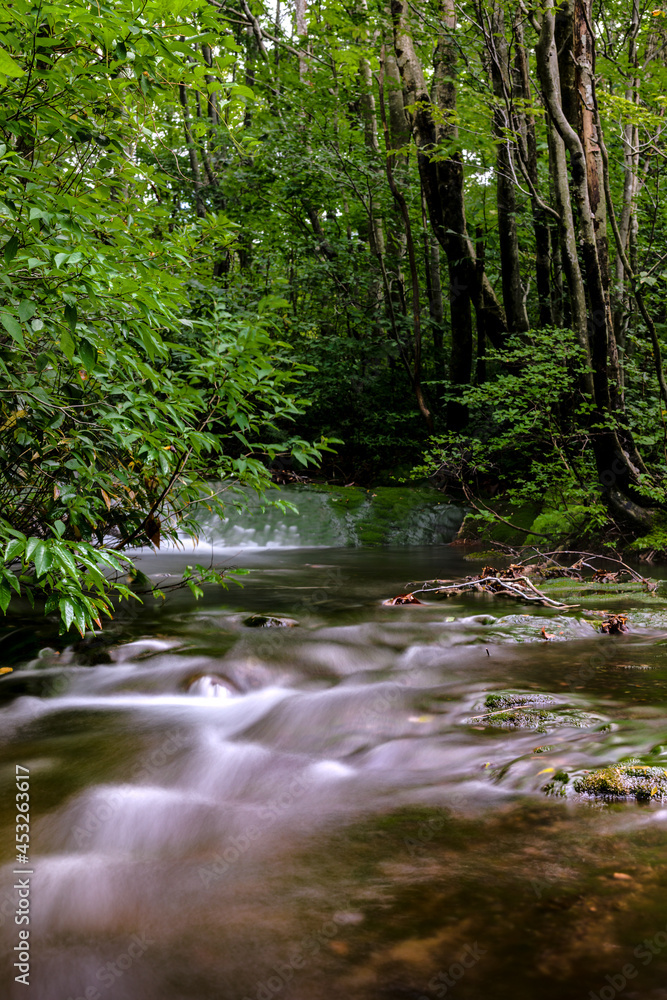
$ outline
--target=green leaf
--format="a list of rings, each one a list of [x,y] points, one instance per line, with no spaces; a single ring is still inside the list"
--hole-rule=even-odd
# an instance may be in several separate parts
[[[9,54],[4,48],[0,47],[0,75],[14,78],[24,76],[25,72],[20,66]]]
[[[40,544],[43,544],[39,538],[33,536],[33,537],[28,538],[27,542],[25,546],[25,557],[26,561],[32,561],[35,551]]]
[[[46,542],[41,541],[35,550],[33,556],[37,578],[43,576],[51,566],[52,562],[52,555]]]
[[[78,318],[78,314],[76,305],[66,303],[64,311],[65,318],[73,334],[76,328]]]
[[[0,583],[0,609],[5,613],[6,613],[11,597],[11,590],[7,581],[3,579]]]
[[[73,600],[67,596],[59,600],[59,607],[61,615],[61,618],[65,626],[65,632],[69,631],[71,625],[75,618],[76,609]]]
[[[241,96],[253,101],[255,100],[255,95],[251,88],[245,85],[240,84],[236,84],[231,88],[231,93],[233,97]]]
[[[36,307],[35,303],[27,299],[25,299],[20,302],[18,309],[19,318],[20,318],[22,322],[26,322],[33,316],[36,311]]]
[[[86,622],[86,614],[83,606],[79,600],[75,599],[73,600],[74,610],[74,620],[78,630],[82,636],[85,634]]]
[[[17,235],[13,235],[7,242],[3,248],[3,252],[6,265],[9,265],[16,255],[19,248],[19,238]]]
[[[8,543],[5,551],[4,558],[5,563],[11,563],[16,557],[16,556],[23,552],[25,545],[25,539],[11,539]]]
[[[76,343],[68,330],[64,330],[61,334],[60,339],[60,343],[61,349],[68,361],[72,362],[76,348]]]
[[[21,327],[17,319],[14,316],[4,311],[0,311],[0,322],[15,342],[19,344],[20,347],[25,348],[25,344]]]
[[[78,343],[77,349],[82,362],[87,372],[92,372],[97,359],[97,349],[86,340],[82,338]]]

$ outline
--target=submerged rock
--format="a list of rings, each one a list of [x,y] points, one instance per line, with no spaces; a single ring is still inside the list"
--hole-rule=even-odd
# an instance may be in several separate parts
[[[577,778],[573,784],[574,790],[579,793],[604,798],[634,798],[638,800],[667,799],[667,770],[662,767],[625,763],[595,770]]]
[[[505,691],[487,695],[484,703],[488,711],[468,719],[468,723],[476,722],[480,725],[496,728],[533,730],[540,733],[544,733],[551,729],[561,727],[590,728],[607,725],[606,720],[599,715],[559,706],[555,698],[547,694]]]
[[[492,694],[486,696],[484,704],[490,711],[529,705],[541,706],[550,704],[554,704],[555,700],[552,696],[544,694],[531,694],[519,692],[500,692]]]
[[[487,726],[496,728],[533,730],[540,733],[545,733],[553,728],[564,727],[591,728],[605,724],[605,720],[599,716],[576,710],[555,711],[530,707],[524,708],[517,707],[488,715],[480,720]]]
[[[243,623],[246,627],[255,628],[280,628],[295,627],[299,624],[295,619],[277,617],[257,614],[245,619]]]

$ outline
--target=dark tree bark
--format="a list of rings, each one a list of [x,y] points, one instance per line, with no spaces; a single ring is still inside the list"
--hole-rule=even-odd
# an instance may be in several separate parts
[[[531,83],[528,58],[525,43],[523,25],[518,13],[514,25],[514,32],[516,49],[515,60],[515,81],[517,93],[524,103],[522,110],[515,117],[515,129],[519,138],[519,154],[524,163],[532,190],[539,193],[538,152],[534,114],[524,109],[532,103]],[[535,258],[535,268],[539,310],[539,321],[541,327],[554,325],[554,308],[551,277],[551,243],[548,214],[543,207],[534,196],[531,200],[536,253]]]
[[[427,88],[422,67],[415,51],[407,19],[408,0],[392,0],[391,7],[394,29],[394,47],[402,82],[405,107],[411,109],[408,117],[417,150],[419,173],[433,231],[448,259],[452,341],[450,361],[450,378],[453,386],[468,386],[472,377],[473,339],[471,305],[473,301],[478,317],[482,312],[489,339],[501,347],[507,327],[504,312],[485,274],[480,277],[476,267],[474,250],[467,233],[463,191],[463,163],[458,151],[443,157],[442,150],[456,138],[456,126],[452,120],[456,107],[456,52],[452,37],[456,22],[453,0],[442,0],[442,31],[438,39],[434,61],[433,98]],[[455,403],[449,407],[448,422],[455,429],[460,429],[468,419],[464,408]],[[438,157],[434,156],[435,148],[440,146]]]
[[[618,402],[611,391],[609,346],[613,333],[609,303],[609,277],[600,240],[599,214],[595,199],[596,180],[602,185],[601,158],[595,113],[595,86],[592,61],[590,75],[581,82],[566,69],[565,79],[561,78],[556,43],[554,3],[547,1],[542,18],[540,35],[536,50],[538,70],[546,106],[555,131],[569,154],[570,174],[577,206],[581,252],[589,306],[590,353],[595,411],[592,440],[598,475],[611,507],[644,526],[650,525],[650,515],[635,502],[642,463],[630,436],[619,424]],[[593,52],[593,38],[582,38],[585,32],[591,33],[591,0],[586,0],[581,19],[577,22],[583,52]],[[593,112],[590,118],[582,115],[579,132],[571,123],[565,112],[566,106],[572,116],[581,92],[592,102]],[[556,180],[562,187],[567,178],[565,159],[560,156],[555,170]],[[566,244],[572,245],[572,233],[566,233]],[[579,261],[569,260],[569,266],[574,270]],[[569,229],[569,220],[563,218],[563,225]],[[589,189],[593,177],[593,199]]]
[[[505,23],[503,7],[500,3],[494,3],[488,15],[483,4],[478,5],[478,16],[484,31],[494,98],[493,129],[496,145],[496,177],[498,229],[503,297],[508,329],[513,332],[526,332],[529,328],[524,289],[521,277],[517,222],[516,185],[514,175],[515,144],[511,137],[513,124],[510,119],[512,99],[512,83],[510,75],[509,51],[505,34]]]

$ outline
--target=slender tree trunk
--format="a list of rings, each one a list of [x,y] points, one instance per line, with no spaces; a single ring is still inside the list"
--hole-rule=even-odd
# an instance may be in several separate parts
[[[541,327],[554,325],[554,310],[552,300],[550,233],[547,214],[541,205],[537,204],[537,199],[531,198],[536,253],[535,260],[536,283],[539,307],[539,322]],[[515,127],[521,147],[519,154],[523,159],[530,182],[535,191],[539,193],[538,156],[535,119],[532,113],[522,109],[516,117]],[[532,104],[531,81],[521,16],[517,14],[514,27],[516,48],[515,61],[516,90],[524,103],[524,107]]]
[[[296,30],[299,37],[300,41],[307,37],[307,32],[306,11],[307,5],[306,0],[295,0],[296,24]],[[299,54],[299,77],[304,80],[307,72],[307,63],[303,56]]]
[[[219,122],[217,96],[214,91],[207,96],[207,109],[211,128],[216,129]],[[207,44],[202,44],[202,53],[205,63],[209,68],[213,68],[213,59],[211,47]],[[215,82],[215,77],[208,73],[204,75],[207,84],[211,84]]]
[[[608,292],[608,270],[605,277],[604,259],[600,260],[599,231],[589,192],[589,179],[596,169],[596,164],[589,165],[586,150],[591,158],[596,158],[597,131],[586,140],[586,124],[582,125],[583,136],[572,126],[565,113],[564,106],[575,107],[579,89],[573,95],[560,77],[556,45],[554,4],[547,0],[542,17],[541,31],[536,51],[538,69],[544,97],[551,121],[569,154],[571,178],[577,204],[582,257],[590,306],[590,339],[596,426],[591,437],[599,478],[612,507],[645,526],[651,522],[648,513],[631,500],[630,496],[639,479],[640,469],[636,463],[636,449],[626,431],[624,448],[619,437],[617,419],[618,411],[612,401],[609,366],[609,341],[612,334]],[[594,78],[586,81],[586,92],[593,103],[592,127],[596,130]],[[590,28],[590,6],[583,11],[586,30]]]
[[[463,168],[460,155],[456,152],[446,158],[433,156],[434,147],[455,137],[455,125],[450,121],[457,101],[453,80],[454,60],[453,46],[444,34],[453,29],[452,11],[446,11],[443,35],[439,38],[435,57],[434,92],[440,113],[434,117],[431,98],[426,85],[422,67],[416,54],[407,22],[407,0],[392,0],[391,8],[394,26],[394,45],[403,88],[404,106],[409,109],[409,119],[417,150],[420,178],[433,230],[447,257],[449,270],[449,292],[451,316],[451,332],[450,379],[454,388],[470,384],[472,372],[472,330],[471,299],[475,286],[474,254],[466,231],[463,191]],[[456,402],[448,407],[448,424],[455,429],[461,428],[467,420],[465,409]]]
[[[498,227],[503,299],[509,331],[524,332],[529,329],[524,290],[521,278],[517,223],[516,187],[514,175],[514,144],[511,138],[512,126],[510,115],[512,88],[510,76],[509,53],[505,32],[504,10],[501,4],[494,2],[488,16],[482,3],[478,7],[478,15],[484,30],[494,98],[493,129],[496,145],[496,179]]]
[[[412,385],[420,411],[429,431],[433,432],[433,418],[425,398],[422,382],[422,344],[420,290],[419,275],[409,210],[403,193],[397,186],[393,172],[393,157],[387,154],[386,161],[387,179],[392,195],[400,209],[404,226],[410,269],[412,297],[413,356],[411,374]],[[382,77],[380,80],[380,106],[386,147],[389,148],[390,139],[385,109]]]
[[[193,181],[195,204],[195,210],[198,217],[203,218],[207,214],[202,194],[203,186],[195,141],[191,129],[187,90],[182,82],[179,86],[179,98],[183,113],[183,119],[185,138]]]
[[[384,72],[384,91],[387,103],[389,133],[396,181],[401,190],[406,190],[410,180],[408,148],[411,140],[410,126],[405,112],[400,74],[392,46],[382,45],[382,65]],[[387,242],[391,266],[395,276],[395,298],[405,308],[406,297],[403,265],[407,252],[405,233],[400,216],[400,210],[394,201],[392,216],[388,218],[387,233]]]
[[[477,343],[475,380],[477,385],[481,385],[485,382],[487,377],[486,356],[486,334],[483,315],[478,317],[477,324]],[[476,266],[480,272],[485,268],[485,253],[484,232],[482,226],[476,226]]]
[[[444,356],[444,309],[442,293],[440,265],[440,245],[431,232],[424,198],[422,193],[422,226],[424,249],[424,265],[427,281],[427,290],[434,351],[434,360],[437,377],[442,379],[445,375]]]
[[[627,122],[623,131],[624,183],[619,229],[623,249],[629,255],[631,231],[636,220],[635,204],[639,189],[639,130],[636,124]],[[629,297],[626,285],[626,277],[620,253],[617,253],[615,267],[615,292],[613,304],[614,331],[619,350],[624,356],[627,328],[627,317],[629,310]],[[640,93],[638,37],[641,22],[638,0],[633,0],[629,40],[628,62],[629,72],[625,94],[626,100],[638,106]],[[623,384],[623,367],[621,363],[621,380]]]

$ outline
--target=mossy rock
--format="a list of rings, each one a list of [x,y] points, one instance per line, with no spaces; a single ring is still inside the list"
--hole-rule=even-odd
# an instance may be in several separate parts
[[[430,486],[377,487],[372,489],[357,487],[340,487],[320,485],[312,488],[327,497],[332,518],[341,525],[349,544],[376,547],[391,544],[401,544],[413,537],[413,543],[423,544],[424,532],[432,530],[432,541],[450,540],[456,531],[463,515],[462,509],[452,504],[437,490]]]
[[[594,596],[603,596],[607,599],[616,596],[637,595],[648,596],[644,584],[631,580],[605,583],[590,581],[579,581],[566,577],[557,577],[553,579],[542,579],[534,577],[536,586],[548,596],[553,599],[571,599],[576,601],[582,598]]]
[[[504,691],[487,695],[484,704],[489,711],[472,718],[469,722],[476,722],[492,728],[511,729],[523,729],[543,733],[551,729],[567,726],[578,728],[591,728],[606,724],[605,720],[600,716],[574,709],[553,709],[544,706],[556,706],[556,700],[548,694]]]
[[[595,770],[577,778],[572,785],[577,793],[589,795],[600,798],[616,799],[631,798],[642,801],[647,801],[653,799],[662,801],[667,799],[667,768],[632,763],[625,763]]]
[[[554,728],[569,727],[588,729],[603,725],[606,721],[599,716],[575,710],[565,710],[561,712],[555,712],[547,709],[513,708],[481,720],[485,725],[494,728],[531,730],[540,733],[545,733]]]
[[[528,694],[520,692],[500,692],[487,695],[484,704],[490,711],[497,710],[514,708],[518,706],[532,705],[541,706],[552,704],[556,701],[552,696],[543,694]]]

